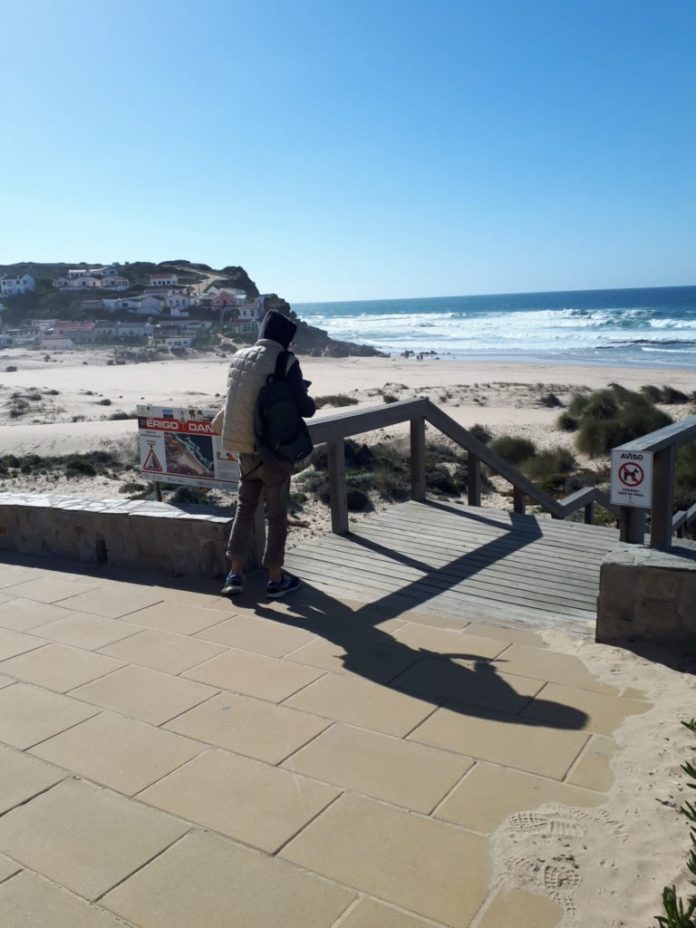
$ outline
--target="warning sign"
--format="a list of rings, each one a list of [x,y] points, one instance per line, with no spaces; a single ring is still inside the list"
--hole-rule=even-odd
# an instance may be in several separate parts
[[[154,442],[147,441],[147,443],[150,447],[147,453],[144,461],[142,467],[144,471],[158,472],[163,473],[163,468],[154,450]]]
[[[634,452],[617,449],[612,452],[611,481],[611,504],[647,509],[651,508],[652,496],[652,452]]]
[[[237,457],[229,455],[223,451],[220,436],[215,433],[211,423],[216,411],[208,410],[146,406],[137,406],[139,434],[140,465],[143,477],[160,482],[193,486],[236,489],[239,479],[239,467]]]

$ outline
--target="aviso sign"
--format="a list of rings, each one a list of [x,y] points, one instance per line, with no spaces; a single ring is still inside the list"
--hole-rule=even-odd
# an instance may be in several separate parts
[[[650,509],[652,504],[653,452],[635,452],[616,449],[612,451],[611,470],[611,504],[646,509]]]

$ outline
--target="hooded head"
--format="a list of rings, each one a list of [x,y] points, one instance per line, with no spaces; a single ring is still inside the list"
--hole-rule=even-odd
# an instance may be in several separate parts
[[[294,337],[297,329],[297,324],[286,316],[275,310],[269,310],[265,315],[261,323],[259,333],[259,339],[269,339],[279,343],[287,350]]]

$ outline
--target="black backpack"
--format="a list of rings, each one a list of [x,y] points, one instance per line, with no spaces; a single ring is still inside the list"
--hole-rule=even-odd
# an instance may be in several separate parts
[[[313,449],[313,444],[306,424],[300,415],[298,407],[292,392],[285,379],[286,370],[289,353],[282,350],[278,356],[274,372],[267,377],[266,383],[259,392],[256,403],[254,422],[254,430],[256,438],[256,451],[264,463],[283,462],[295,464],[310,454]]]

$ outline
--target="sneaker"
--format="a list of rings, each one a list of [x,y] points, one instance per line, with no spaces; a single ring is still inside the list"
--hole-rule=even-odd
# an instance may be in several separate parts
[[[236,574],[231,572],[227,575],[220,595],[229,596],[234,596],[243,592],[244,584],[244,579],[242,575]]]
[[[300,585],[300,580],[296,577],[290,574],[283,572],[280,582],[268,581],[266,589],[268,598],[277,599],[292,591],[296,590]]]

